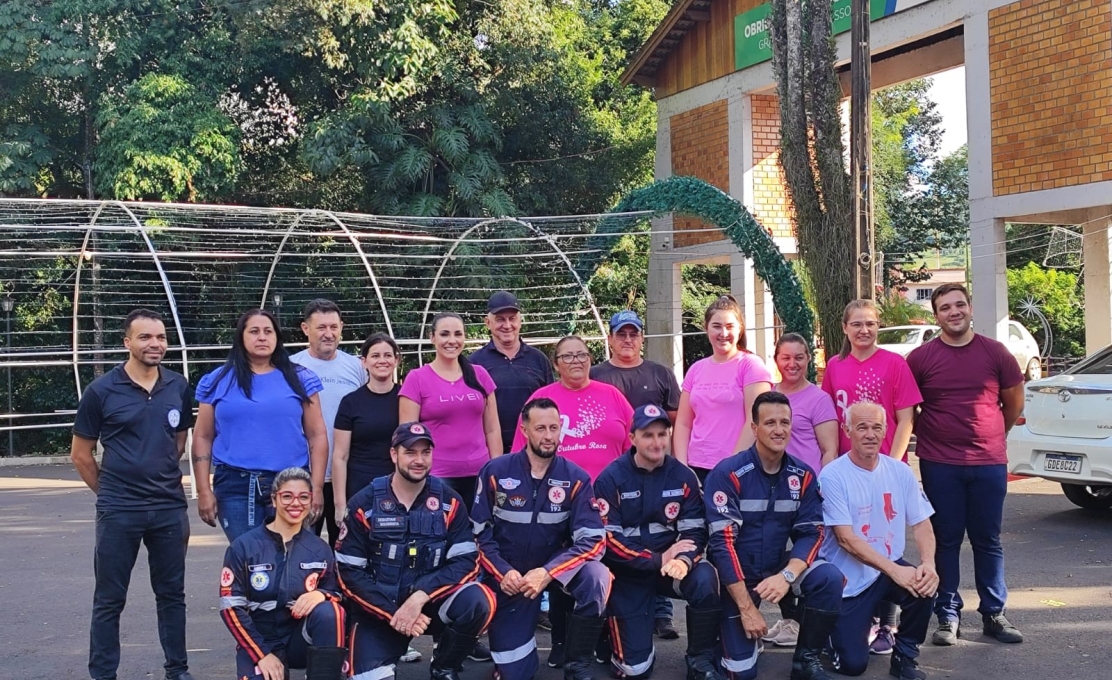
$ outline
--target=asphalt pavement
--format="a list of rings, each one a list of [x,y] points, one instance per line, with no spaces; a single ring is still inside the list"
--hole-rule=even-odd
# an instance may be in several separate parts
[[[1112,514],[1078,510],[1064,498],[1058,486],[1039,479],[1012,482],[1005,510],[1004,536],[1010,597],[1008,616],[1027,637],[1022,645],[1003,645],[981,635],[972,576],[972,558],[967,545],[963,557],[963,595],[969,608],[962,640],[952,648],[924,647],[920,663],[931,678],[1068,678],[1072,680],[1107,680],[1112,671]],[[0,467],[0,668],[0,679],[58,680],[87,678],[88,631],[93,583],[94,498],[69,466]],[[226,543],[221,532],[200,522],[191,503],[192,532],[187,567],[188,636],[191,671],[197,680],[233,679],[233,642],[218,616],[218,576]],[[122,657],[119,680],[162,679],[162,661],[145,553],[141,551],[121,625]],[[676,641],[657,641],[656,679],[683,679],[686,636]],[[769,649],[760,658],[760,678],[788,678],[791,649]],[[421,663],[399,665],[398,680],[427,679],[431,642],[426,636],[414,645],[426,655]],[[489,679],[493,664],[467,662],[463,680]],[[888,678],[888,658],[875,656],[864,678]],[[537,680],[559,680],[563,673],[543,666]],[[543,663],[549,648],[549,634],[537,631]],[[683,631],[683,603],[677,603],[677,626]],[[774,607],[763,608],[771,623],[779,615]],[[610,677],[604,667],[596,666],[599,680]]]

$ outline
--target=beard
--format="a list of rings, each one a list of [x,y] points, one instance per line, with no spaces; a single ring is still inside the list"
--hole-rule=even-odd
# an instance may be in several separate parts
[[[529,448],[530,452],[542,459],[548,459],[554,457],[558,450],[559,445],[557,444],[548,449],[542,447],[529,442]]]
[[[413,483],[418,483],[426,479],[429,473],[430,472],[426,469],[423,473],[418,476],[413,475],[408,469],[402,468],[398,468],[397,471],[400,476],[407,481]]]

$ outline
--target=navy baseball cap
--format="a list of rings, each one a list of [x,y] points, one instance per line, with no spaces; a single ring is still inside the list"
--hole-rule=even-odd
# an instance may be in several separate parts
[[[660,407],[654,404],[646,404],[639,407],[634,411],[631,430],[634,431],[645,428],[654,422],[661,421],[670,427],[671,422],[666,412]]]
[[[627,325],[631,325],[643,332],[644,327],[641,318],[634,312],[630,310],[623,310],[613,315],[610,320],[609,327],[612,333]]]
[[[409,448],[415,443],[421,440],[426,440],[433,446],[433,441],[430,430],[423,424],[419,422],[407,422],[399,425],[394,432],[391,443],[391,448],[400,447]]]
[[[521,309],[518,299],[511,293],[507,291],[498,291],[491,295],[488,301],[487,309],[488,313],[495,313],[510,309],[517,311]]]

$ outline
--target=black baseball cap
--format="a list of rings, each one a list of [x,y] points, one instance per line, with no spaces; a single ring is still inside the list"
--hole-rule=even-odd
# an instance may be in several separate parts
[[[631,431],[643,429],[647,427],[654,422],[661,421],[670,427],[672,424],[666,412],[660,407],[654,404],[646,404],[637,408],[634,412]]]
[[[391,448],[400,447],[409,448],[415,443],[421,440],[427,440],[431,446],[433,442],[430,430],[423,424],[415,421],[400,424],[394,432],[391,443]]]
[[[488,313],[495,313],[510,309],[517,311],[521,310],[518,299],[511,293],[507,291],[499,291],[491,295],[488,301],[487,309]]]

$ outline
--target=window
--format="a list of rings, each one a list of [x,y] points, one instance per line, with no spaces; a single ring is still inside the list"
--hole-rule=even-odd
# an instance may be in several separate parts
[[[929,302],[934,291],[934,289],[930,288],[917,288],[916,291],[916,302]]]
[[[1112,346],[1109,346],[1084,360],[1068,371],[1068,373],[1078,375],[1112,375]]]
[[[1022,333],[1018,327],[1014,324],[1009,324],[1009,339],[1016,341],[1023,341],[1023,337]]]
[[[936,329],[929,328],[924,330],[923,334],[923,338],[922,342],[925,343],[935,337],[936,333]]]

